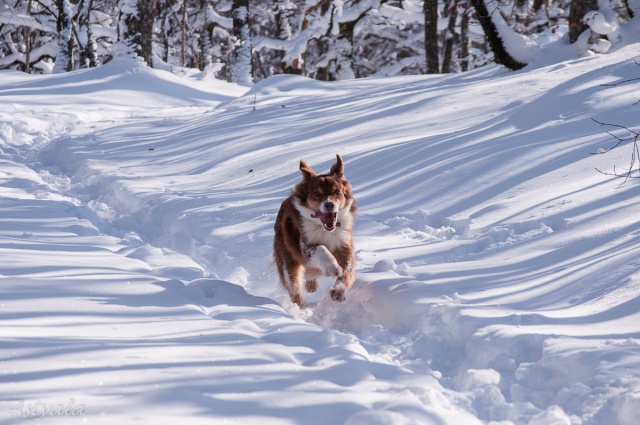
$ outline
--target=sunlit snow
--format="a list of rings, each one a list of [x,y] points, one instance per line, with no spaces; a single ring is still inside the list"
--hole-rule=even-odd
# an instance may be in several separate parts
[[[192,75],[180,77],[120,58],[96,69],[42,76],[3,71],[0,83],[0,423],[24,424],[42,414],[41,423],[267,424],[636,425],[640,419],[640,236],[638,180],[608,175],[626,171],[633,153],[630,140],[608,151],[627,130],[601,126],[592,119],[638,131],[640,90],[639,33],[622,31],[625,44],[604,55],[577,55],[568,46],[544,47],[533,64],[515,73],[494,65],[459,74],[366,79],[326,83],[295,76],[272,76],[249,89]],[[359,206],[354,234],[357,253],[357,280],[343,304],[328,300],[329,281],[299,310],[280,286],[271,259],[273,225],[279,205],[299,179],[298,162],[302,158],[316,170],[328,170],[339,152]]]

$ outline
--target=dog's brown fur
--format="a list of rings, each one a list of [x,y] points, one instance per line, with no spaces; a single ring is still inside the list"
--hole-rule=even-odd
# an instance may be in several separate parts
[[[302,288],[303,281],[307,292],[315,292],[318,286],[317,279],[322,276],[336,277],[336,281],[330,292],[332,299],[339,301],[345,301],[345,291],[353,284],[355,264],[352,230],[355,217],[356,206],[350,183],[344,177],[344,165],[340,155],[336,155],[337,161],[331,168],[328,174],[318,175],[301,159],[300,164],[302,179],[294,188],[292,193],[282,204],[276,219],[273,257],[277,267],[282,285],[287,289],[293,302],[299,306],[303,305]]]

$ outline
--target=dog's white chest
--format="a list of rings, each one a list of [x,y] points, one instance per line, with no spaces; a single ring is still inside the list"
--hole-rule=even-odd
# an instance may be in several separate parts
[[[315,212],[302,205],[297,201],[294,201],[294,205],[301,215],[302,233],[304,243],[308,245],[316,244],[323,245],[332,252],[351,244],[351,230],[353,226],[354,217],[350,209],[351,203],[345,208],[338,212],[338,225],[333,232],[326,231],[321,221],[310,217]]]
[[[323,245],[333,252],[342,247],[350,243],[350,233],[341,227],[337,227],[333,232],[326,231],[322,225],[307,219],[302,219],[303,234],[303,238],[309,245],[314,244]]]

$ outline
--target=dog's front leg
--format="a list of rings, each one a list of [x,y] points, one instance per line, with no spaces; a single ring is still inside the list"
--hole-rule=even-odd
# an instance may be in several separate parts
[[[325,246],[321,245],[306,248],[306,267],[314,269],[318,269],[325,275],[329,277],[338,277],[342,276],[343,271],[341,266],[340,266],[335,258]]]
[[[343,272],[331,289],[329,294],[334,301],[342,302],[346,300],[346,290],[351,287],[355,279],[355,272],[354,268],[355,260],[352,250],[343,250],[338,255],[336,259],[341,267]]]

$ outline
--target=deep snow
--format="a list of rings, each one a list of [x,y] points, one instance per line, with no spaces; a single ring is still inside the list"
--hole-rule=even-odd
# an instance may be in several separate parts
[[[600,126],[591,119],[637,129],[640,88],[637,41],[607,54],[575,58],[566,46],[562,62],[544,47],[537,62],[516,73],[492,66],[461,74],[370,79],[324,83],[293,76],[271,77],[250,89],[189,75],[181,77],[120,60],[92,70],[44,76],[0,72],[0,319],[0,423],[18,423],[41,418],[44,423],[114,423],[407,424],[561,424],[634,425],[640,422],[640,303],[638,182],[600,174],[625,167],[631,158],[630,141],[604,155],[591,155],[616,143],[607,131],[626,138],[625,130]],[[358,279],[342,305],[327,299],[327,284],[300,310],[288,300],[271,263],[272,228],[277,209],[299,177],[298,162],[302,157],[316,170],[327,171],[338,152],[343,156],[359,207],[355,229]]]

